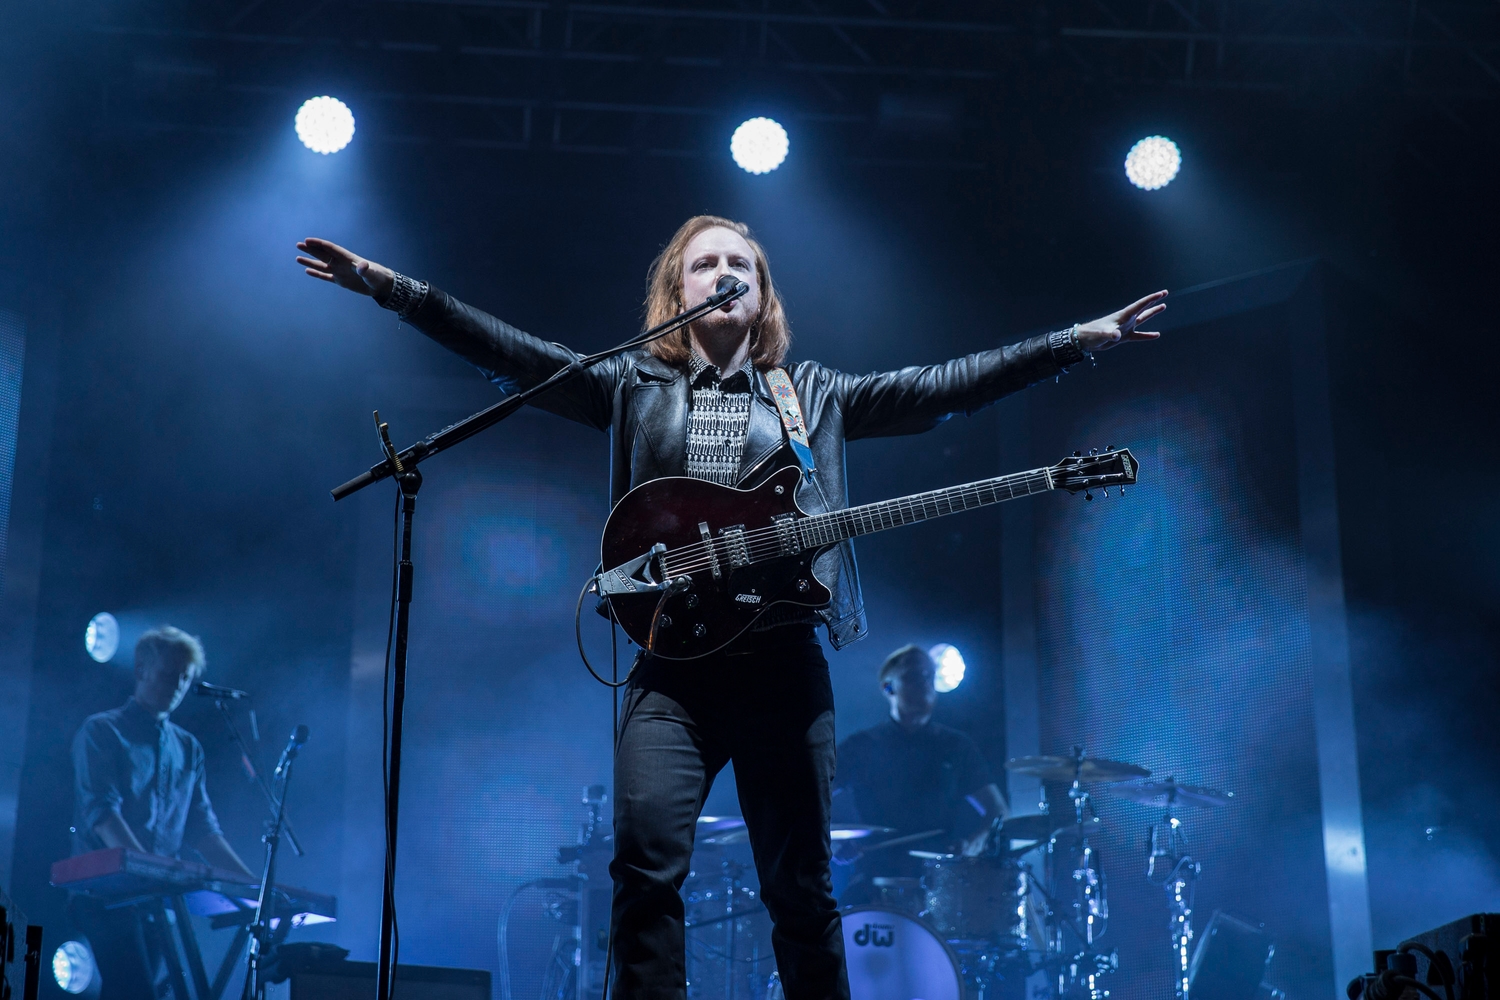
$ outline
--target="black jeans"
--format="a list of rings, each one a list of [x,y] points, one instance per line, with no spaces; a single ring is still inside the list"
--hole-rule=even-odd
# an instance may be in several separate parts
[[[154,970],[158,968],[160,957],[153,938],[148,936],[144,924],[146,917],[134,905],[108,910],[94,900],[81,896],[74,896],[69,900],[68,911],[73,923],[87,938],[102,981],[100,1000],[153,1000],[157,995]]]
[[[686,993],[684,907],[679,891],[689,871],[696,822],[715,776],[731,760],[761,887],[761,897],[774,921],[773,946],[787,1000],[845,1000],[849,997],[840,918],[831,889],[828,827],[835,754],[833,697],[826,660],[810,626],[787,626],[749,636],[726,652],[684,664],[644,657],[626,691],[615,768],[613,895],[614,970],[612,996],[632,1000],[682,1000]]]

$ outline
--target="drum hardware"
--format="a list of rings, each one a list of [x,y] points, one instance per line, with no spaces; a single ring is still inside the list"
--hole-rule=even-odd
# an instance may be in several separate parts
[[[720,860],[717,874],[691,872],[683,890],[687,952],[688,996],[726,1000],[765,1000],[775,968],[771,946],[769,916],[756,888],[745,883],[750,866],[727,857]]]
[[[1090,836],[1100,825],[1087,784],[1150,778],[1151,770],[1132,763],[1088,756],[1081,746],[1074,746],[1070,755],[1041,755],[1013,759],[1006,764],[1007,771],[1036,777],[1044,781],[1069,782],[1068,797],[1073,806],[1074,823],[1053,829],[1042,851],[1050,891],[1038,893],[1050,908],[1047,930],[1048,967],[1054,970],[1057,996],[1102,1000],[1110,994],[1104,986],[1105,977],[1119,967],[1115,952],[1102,953],[1097,946],[1107,931],[1109,916],[1107,882]],[[1044,786],[1041,814],[1048,815]],[[1071,902],[1062,903],[1062,899],[1071,894]]]
[[[1213,808],[1225,806],[1234,794],[1190,785],[1180,785],[1170,776],[1163,780],[1137,782],[1111,790],[1130,800],[1164,808],[1163,819],[1151,825],[1147,841],[1148,855],[1147,880],[1162,886],[1167,895],[1170,915],[1169,927],[1174,969],[1174,992],[1177,1000],[1188,1000],[1190,992],[1190,959],[1194,937],[1192,918],[1196,884],[1203,866],[1190,856],[1181,820],[1175,815],[1179,805]]]

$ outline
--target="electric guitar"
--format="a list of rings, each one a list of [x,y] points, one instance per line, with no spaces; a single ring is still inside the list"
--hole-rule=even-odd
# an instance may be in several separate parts
[[[686,661],[714,653],[744,633],[770,608],[782,603],[813,609],[825,606],[833,595],[811,570],[815,559],[828,548],[850,538],[1051,490],[1084,493],[1135,484],[1139,464],[1127,448],[1076,454],[1052,466],[815,515],[800,510],[794,498],[804,475],[796,466],[781,469],[756,488],[744,490],[685,477],[659,478],[632,489],[614,508],[603,531],[601,573],[590,583],[633,642],[660,657]]]

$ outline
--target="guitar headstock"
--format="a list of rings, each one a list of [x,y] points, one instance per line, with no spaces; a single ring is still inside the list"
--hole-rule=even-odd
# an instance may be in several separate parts
[[[1053,486],[1071,493],[1085,492],[1087,498],[1092,500],[1091,490],[1100,489],[1107,494],[1107,487],[1133,485],[1137,482],[1138,463],[1128,448],[1116,449],[1109,445],[1102,453],[1091,450],[1087,455],[1080,452],[1065,458],[1050,469]]]

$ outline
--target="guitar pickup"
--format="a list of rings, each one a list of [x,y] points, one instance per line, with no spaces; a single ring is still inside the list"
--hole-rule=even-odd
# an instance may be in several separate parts
[[[737,569],[751,563],[744,537],[744,525],[741,524],[722,529],[720,535],[725,541],[726,554],[731,569]]]
[[[784,513],[773,516],[772,522],[777,534],[779,548],[782,555],[793,555],[799,553],[803,546],[801,533],[795,523],[795,515],[790,513]]]

